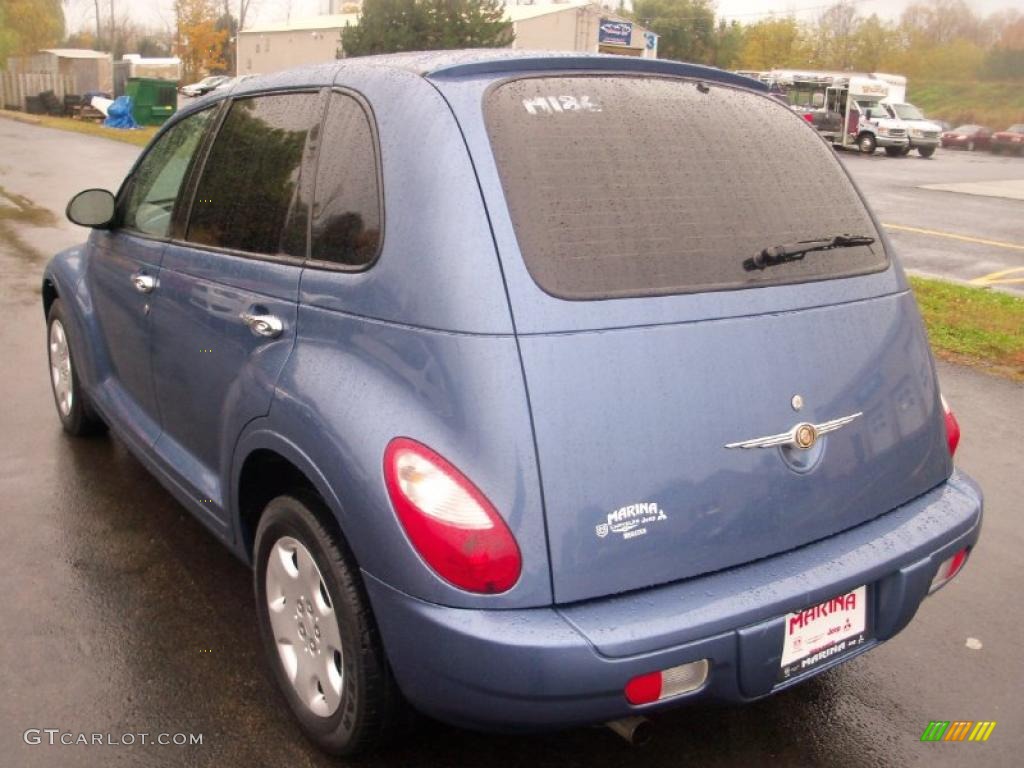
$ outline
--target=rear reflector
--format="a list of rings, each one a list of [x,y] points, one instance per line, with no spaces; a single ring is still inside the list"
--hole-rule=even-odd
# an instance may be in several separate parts
[[[709,663],[707,659],[702,660],[635,677],[628,682],[625,688],[625,695],[628,702],[634,705],[646,704],[671,698],[700,688],[708,677]]]
[[[490,594],[508,591],[519,579],[522,563],[519,548],[507,525],[490,502],[476,486],[448,461],[426,446],[408,438],[394,438],[385,450],[384,471],[387,490],[398,518],[414,548],[437,574],[455,586],[471,592]]]
[[[952,410],[944,396],[940,395],[941,403],[943,408],[944,414],[948,448],[951,456],[955,454],[961,435],[959,424]]]
[[[936,574],[931,583],[929,591],[930,593],[935,591],[950,581],[959,573],[966,561],[968,556],[968,549],[964,548],[956,553],[951,557],[945,560],[939,567]]]

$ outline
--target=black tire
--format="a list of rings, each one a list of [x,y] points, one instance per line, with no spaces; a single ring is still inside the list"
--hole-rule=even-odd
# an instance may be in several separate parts
[[[344,542],[336,539],[322,523],[332,514],[321,499],[311,491],[298,491],[272,499],[259,521],[254,548],[256,608],[264,649],[278,685],[305,734],[324,751],[343,757],[371,751],[393,738],[408,719],[409,713],[392,675],[355,561]],[[268,561],[276,543],[284,537],[296,539],[308,550],[318,568],[337,622],[342,646],[342,675],[340,703],[332,714],[320,716],[302,701],[288,677],[277,648],[269,614],[266,585]]]
[[[895,146],[891,147],[885,147],[885,154],[889,157],[901,157],[907,153],[903,147],[898,147]]]
[[[919,147],[918,150],[919,155],[924,158],[929,158],[933,156],[936,150],[936,147]]]
[[[997,145],[993,144],[994,145],[991,145],[990,149],[992,153],[997,155],[1001,153],[1001,149],[1002,148]]]
[[[858,136],[857,143],[858,149],[862,154],[873,155],[877,147],[877,143],[873,135],[869,133],[863,133]]]
[[[61,300],[57,299],[51,305],[47,318],[47,350],[48,371],[55,407],[63,429],[68,434],[75,437],[84,437],[102,434],[107,431],[107,426],[95,411],[82,388],[72,349],[73,345],[71,334]],[[59,323],[61,331],[64,335],[67,353],[66,368],[70,382],[71,403],[66,412],[58,398],[57,382],[52,369],[55,359],[56,352],[52,338],[55,323]]]
[[[909,154],[910,154],[912,147],[908,144],[907,146],[903,147],[901,151],[901,155],[905,156]]]

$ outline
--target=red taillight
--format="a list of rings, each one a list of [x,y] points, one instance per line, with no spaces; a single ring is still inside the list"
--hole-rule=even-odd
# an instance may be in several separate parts
[[[521,571],[521,557],[517,543],[504,521],[481,491],[450,463],[428,447],[408,438],[394,438],[385,450],[384,471],[387,490],[399,520],[416,551],[438,575],[459,588],[476,593],[497,593],[507,591],[517,582]]]
[[[630,680],[625,687],[625,695],[630,704],[637,705],[650,703],[658,700],[661,696],[662,680],[662,673],[658,671],[636,677]]]
[[[935,591],[946,584],[956,576],[962,568],[966,561],[969,553],[969,549],[965,548],[957,552],[952,556],[941,563],[931,583],[929,591],[930,593]]]
[[[941,403],[943,408],[944,414],[948,448],[951,456],[955,454],[960,438],[960,428],[957,420],[944,396],[940,395]]]
[[[805,113],[802,115],[803,119],[809,123],[813,124],[813,114],[809,113]]]
[[[632,678],[625,686],[624,693],[628,702],[633,705],[642,705],[675,697],[695,690],[703,686],[709,676],[710,664],[706,658],[696,661],[645,674]]]

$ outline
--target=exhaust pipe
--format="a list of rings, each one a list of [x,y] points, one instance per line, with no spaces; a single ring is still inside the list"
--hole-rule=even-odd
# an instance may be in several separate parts
[[[650,742],[652,735],[652,727],[650,722],[647,718],[640,716],[633,716],[606,722],[607,727],[631,745],[637,747],[643,746]]]

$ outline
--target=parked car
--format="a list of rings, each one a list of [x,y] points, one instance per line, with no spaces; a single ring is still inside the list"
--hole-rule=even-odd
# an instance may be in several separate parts
[[[1006,130],[997,132],[992,135],[990,146],[991,150],[994,154],[998,154],[1004,151],[1011,152],[1019,155],[1024,153],[1024,124],[1015,124],[1008,127]]]
[[[903,154],[908,154],[912,149],[916,149],[921,156],[927,158],[932,156],[939,145],[942,127],[936,123],[927,119],[917,107],[908,103],[883,103],[882,107],[886,109],[891,117],[901,121],[908,127],[909,145],[903,149]]]
[[[950,131],[943,133],[941,139],[941,146],[945,148],[957,148],[972,151],[976,149],[988,149],[990,142],[992,130],[980,125],[969,124],[960,126]]]
[[[207,94],[215,89],[231,80],[230,76],[218,75],[206,77],[195,83],[183,86],[179,90],[183,95],[195,97]]]
[[[406,705],[451,723],[501,731],[610,723],[698,700],[750,701],[781,691],[891,639],[911,620],[923,600],[957,575],[980,536],[982,493],[952,462],[960,430],[940,391],[918,310],[897,256],[844,169],[810,125],[745,77],[665,60],[492,51],[359,58],[249,80],[176,113],[141,155],[116,196],[93,188],[71,199],[67,216],[92,230],[87,243],[54,256],[42,277],[50,371],[58,417],[70,436],[111,430],[208,529],[253,569],[258,622],[269,665],[304,732],[325,750],[346,755],[388,740]]]

